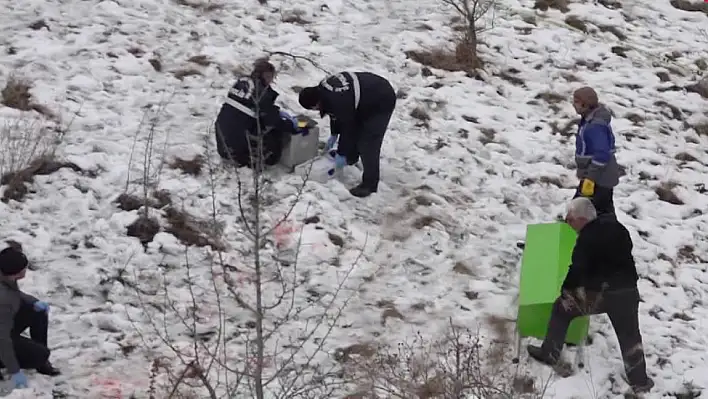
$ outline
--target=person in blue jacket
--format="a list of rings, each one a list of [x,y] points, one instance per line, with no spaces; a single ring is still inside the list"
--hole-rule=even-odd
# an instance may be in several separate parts
[[[354,196],[362,198],[377,192],[380,178],[380,154],[384,136],[396,105],[396,93],[388,80],[371,72],[345,72],[326,77],[319,85],[305,88],[299,93],[299,102],[306,109],[319,110],[322,117],[329,114],[331,125],[331,134],[326,147],[328,152],[339,140],[335,162],[337,168],[342,168],[345,164],[354,165],[361,156],[363,171],[362,182],[349,191]]]
[[[577,176],[580,180],[574,198],[582,196],[590,198],[599,214],[614,214],[613,188],[618,185],[620,172],[615,155],[615,137],[610,123],[612,118],[610,111],[600,103],[596,91],[590,87],[582,87],[574,92],[573,99],[573,105],[577,113],[581,116],[576,137],[575,159],[577,168]]]
[[[274,104],[279,94],[270,86],[274,79],[276,72],[275,67],[268,61],[261,59],[255,62],[251,75],[238,78],[229,91],[215,122],[215,130],[217,151],[223,159],[233,161],[237,167],[247,166],[253,168],[258,166],[278,164],[285,141],[285,135],[294,133],[295,127],[290,116]]]

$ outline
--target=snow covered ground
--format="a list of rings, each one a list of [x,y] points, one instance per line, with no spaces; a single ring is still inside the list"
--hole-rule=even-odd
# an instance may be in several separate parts
[[[330,73],[346,69],[369,70],[387,76],[402,94],[383,149],[383,184],[378,194],[362,201],[349,196],[342,182],[310,183],[291,220],[299,228],[307,216],[319,215],[321,222],[304,225],[304,247],[298,271],[312,292],[330,293],[365,243],[363,255],[345,284],[358,289],[325,345],[326,351],[372,340],[397,345],[419,332],[426,338],[438,336],[452,316],[456,324],[487,331],[489,317],[514,319],[520,251],[526,224],[553,220],[564,207],[574,187],[572,129],[562,128],[576,117],[569,102],[571,91],[583,83],[595,87],[615,115],[619,162],[627,169],[615,194],[620,218],[632,232],[644,299],[640,317],[649,368],[657,386],[649,397],[676,396],[691,381],[698,391],[708,392],[708,312],[704,304],[708,297],[708,199],[704,184],[708,183],[708,100],[683,89],[705,75],[708,42],[706,13],[680,11],[665,1],[571,2],[569,12],[533,10],[533,0],[503,0],[480,48],[487,67],[479,79],[433,69],[432,73],[406,57],[405,51],[446,46],[453,35],[452,12],[435,0],[385,0],[302,2],[225,1],[218,7],[195,7],[166,0],[71,1],[4,1],[0,18],[0,87],[13,75],[33,81],[32,99],[71,123],[57,154],[83,169],[81,173],[66,168],[34,180],[31,193],[21,202],[0,203],[0,238],[19,241],[36,264],[22,288],[51,303],[53,362],[65,372],[60,379],[30,376],[31,390],[13,392],[12,398],[98,398],[120,389],[122,397],[146,397],[153,353],[144,347],[127,317],[145,326],[150,315],[136,311],[136,291],[118,282],[119,269],[146,290],[157,288],[164,277],[181,308],[187,307],[185,256],[177,238],[162,231],[146,250],[125,232],[139,211],[121,211],[114,201],[131,181],[129,192],[140,195],[148,123],[143,123],[133,152],[135,137],[146,111],[156,119],[154,162],[204,153],[204,139],[233,77],[231,71],[246,68],[267,49],[307,56]],[[586,369],[571,378],[553,380],[547,396],[559,398],[617,397],[626,389],[617,345],[607,318],[594,317]],[[166,166],[151,175],[179,207],[202,219],[209,219],[213,207],[208,174],[193,177]],[[218,215],[228,246],[227,261],[241,271],[238,249],[245,244],[235,205],[236,179],[221,170],[215,174]],[[281,70],[275,85],[284,108],[300,112],[293,86],[315,85],[325,73],[307,61],[274,56]],[[296,176],[280,176],[267,217],[273,222],[286,210],[299,183]],[[210,274],[210,248],[190,248],[191,276],[205,284]],[[246,312],[229,303],[227,331],[238,331],[248,320]],[[18,110],[0,106],[0,115],[7,121],[28,120]],[[655,190],[669,184],[680,201],[665,202]],[[523,360],[523,366],[541,381],[549,370]],[[585,32],[564,23],[568,15],[585,22]],[[401,317],[380,321],[385,308],[395,308]],[[202,294],[204,308],[213,310],[213,295]],[[283,333],[295,333],[304,326],[292,321]],[[334,235],[343,238],[342,249],[332,243]],[[180,322],[174,317],[167,323],[177,331]]]

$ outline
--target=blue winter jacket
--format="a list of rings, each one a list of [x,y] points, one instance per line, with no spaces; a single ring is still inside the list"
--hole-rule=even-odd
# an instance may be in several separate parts
[[[575,159],[577,167],[577,177],[581,179],[589,179],[594,181],[596,185],[609,188],[615,187],[619,182],[619,168],[615,156],[615,138],[610,123],[612,118],[608,109],[601,104],[580,120],[576,137],[576,144]]]

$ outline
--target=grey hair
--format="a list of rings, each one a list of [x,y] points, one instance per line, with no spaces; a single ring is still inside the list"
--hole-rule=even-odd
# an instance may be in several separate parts
[[[597,218],[597,211],[594,205],[589,198],[583,197],[577,197],[572,200],[569,204],[567,209],[568,215],[579,218],[583,218],[589,221],[591,221]]]

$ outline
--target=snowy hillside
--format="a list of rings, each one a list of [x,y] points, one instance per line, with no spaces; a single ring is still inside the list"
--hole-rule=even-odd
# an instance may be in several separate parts
[[[455,11],[434,0],[337,0],[292,2],[272,0],[265,6],[254,1],[148,0],[85,1],[71,0],[3,1],[0,17],[0,87],[23,80],[31,81],[30,97],[3,107],[2,173],[15,171],[35,141],[8,140],[42,132],[41,149],[56,146],[55,159],[66,164],[47,165],[35,175],[4,182],[0,191],[8,200],[0,202],[0,239],[21,243],[35,265],[21,287],[52,304],[50,342],[53,363],[65,374],[53,379],[31,373],[29,390],[15,392],[8,397],[51,398],[148,397],[151,367],[166,361],[178,375],[183,369],[153,331],[155,324],[178,347],[189,350],[192,341],[180,316],[197,307],[199,342],[223,340],[234,364],[246,350],[238,344],[251,332],[252,316],[227,295],[223,282],[212,288],[215,252],[210,246],[191,246],[188,253],[173,232],[184,231],[184,210],[198,227],[210,223],[214,203],[222,236],[217,239],[241,296],[253,301],[252,275],[242,259],[248,247],[238,213],[236,176],[221,167],[215,153],[205,151],[205,136],[214,147],[210,127],[236,72],[267,52],[285,52],[308,58],[272,56],[280,72],[275,84],[284,108],[300,113],[295,87],[315,84],[328,73],[348,69],[368,70],[387,76],[399,91],[397,110],[384,143],[382,165],[383,183],[377,194],[363,200],[351,197],[342,182],[309,182],[287,225],[277,233],[278,248],[292,249],[303,231],[298,267],[282,268],[303,284],[292,302],[313,307],[281,327],[270,345],[282,345],[310,328],[309,320],[345,281],[332,309],[347,306],[330,331],[319,329],[305,349],[324,348],[315,361],[324,366],[333,364],[337,349],[399,343],[438,338],[450,323],[479,330],[486,341],[511,339],[521,250],[526,224],[555,220],[574,191],[572,91],[582,85],[593,86],[613,112],[619,160],[626,173],[615,193],[619,216],[633,234],[643,297],[640,319],[649,370],[657,385],[648,397],[682,397],[690,384],[694,393],[708,392],[707,311],[708,291],[708,88],[697,84],[708,68],[708,10],[701,1],[685,12],[690,0],[609,0],[571,2],[567,8],[534,9],[534,0],[502,0],[481,36],[480,53],[486,67],[477,77],[425,67],[409,52],[448,47],[456,33]],[[546,397],[613,398],[627,390],[616,340],[606,316],[593,317],[585,370],[567,379],[552,378]],[[163,227],[146,249],[126,232],[142,211],[116,199],[126,192],[141,199],[145,175],[152,184],[150,213]],[[275,172],[265,219],[271,225],[286,213],[299,187],[299,177]],[[522,357],[521,374],[534,376],[539,390],[551,371]],[[174,165],[176,156],[189,160],[198,155],[208,158],[200,173],[189,174]],[[146,145],[152,131],[154,142],[146,173]],[[208,241],[198,231],[185,241]],[[266,286],[268,301],[280,284]],[[194,306],[188,291],[198,285]],[[217,292],[221,295],[223,311],[217,310]],[[279,249],[268,242],[265,252]]]

